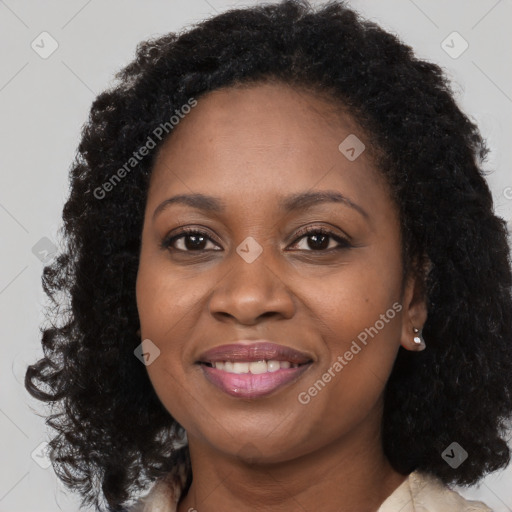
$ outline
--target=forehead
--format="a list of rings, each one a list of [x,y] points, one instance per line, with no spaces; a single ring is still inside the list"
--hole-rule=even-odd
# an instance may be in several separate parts
[[[188,193],[192,191],[219,196],[248,194],[259,198],[314,189],[336,188],[354,196],[382,194],[383,180],[373,164],[371,143],[353,118],[345,112],[341,105],[308,91],[279,83],[266,83],[225,88],[208,93],[198,99],[198,105],[180,121],[160,150],[154,166],[150,184],[149,197],[163,199],[171,193]],[[352,162],[339,147],[347,139],[366,149]]]

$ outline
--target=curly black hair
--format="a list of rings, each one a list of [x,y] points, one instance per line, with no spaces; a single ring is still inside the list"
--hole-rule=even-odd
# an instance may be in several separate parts
[[[405,475],[416,469],[438,476],[445,484],[473,485],[487,473],[506,467],[511,459],[506,437],[512,412],[512,280],[506,223],[495,214],[483,164],[489,151],[477,127],[458,107],[446,75],[438,65],[416,58],[411,48],[372,22],[366,20],[340,0],[313,7],[305,0],[287,0],[276,3],[229,10],[183,30],[139,43],[134,60],[116,74],[116,82],[94,100],[70,173],[70,194],[63,209],[64,246],[42,274],[43,289],[52,301],[46,316],[51,324],[41,328],[44,357],[26,369],[25,386],[32,396],[53,405],[46,423],[59,433],[50,441],[51,459],[59,479],[82,496],[82,506],[94,504],[99,510],[101,498],[115,511],[157,478],[185,467],[191,481],[188,445],[179,444],[183,431],[157,398],[144,365],[133,354],[140,342],[135,287],[148,182],[159,149],[172,132],[168,123],[170,114],[215,89],[271,81],[307,89],[348,110],[372,141],[377,166],[386,178],[400,215],[405,274],[412,273],[422,281],[429,314],[423,332],[429,348],[419,353],[401,348],[386,386],[382,430],[385,453],[395,470]],[[453,470],[440,455],[455,440],[470,454],[468,460]],[[126,163],[160,126],[167,126],[165,137],[157,138],[154,150],[127,169]]]

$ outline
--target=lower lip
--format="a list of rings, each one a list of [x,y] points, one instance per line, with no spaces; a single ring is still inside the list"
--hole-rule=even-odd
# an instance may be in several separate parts
[[[256,398],[270,394],[290,383],[298,379],[312,364],[308,363],[295,368],[281,369],[274,372],[268,372],[260,374],[253,374],[249,373],[239,374],[231,373],[212,367],[201,364],[204,374],[209,381],[224,392],[232,396],[242,398]]]

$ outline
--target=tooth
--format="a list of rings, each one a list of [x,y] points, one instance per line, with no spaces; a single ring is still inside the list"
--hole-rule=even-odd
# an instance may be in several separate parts
[[[233,372],[236,373],[248,373],[249,371],[249,363],[247,362],[235,362],[233,365]]]
[[[274,372],[280,369],[280,362],[275,360],[271,360],[267,362],[267,371],[270,372]]]
[[[251,362],[249,365],[249,369],[250,373],[255,374],[259,374],[266,373],[267,371],[267,365],[266,361],[262,360],[263,361]]]
[[[213,362],[212,366],[218,369],[231,373],[244,374],[244,373],[261,374],[268,372],[275,372],[281,369],[298,368],[299,364],[286,361],[268,360],[270,361],[261,360],[260,361],[244,362],[221,361]]]

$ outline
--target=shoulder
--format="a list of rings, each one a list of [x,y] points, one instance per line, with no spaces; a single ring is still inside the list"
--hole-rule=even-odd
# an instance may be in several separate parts
[[[125,511],[127,512],[176,512],[178,503],[182,493],[185,475],[181,470],[178,475],[169,474],[157,480],[146,495],[140,498]]]
[[[442,483],[440,479],[432,475],[418,471],[414,471],[384,502],[377,512],[395,512],[398,510],[405,512],[494,512],[481,501],[475,501],[467,500],[458,493]]]

